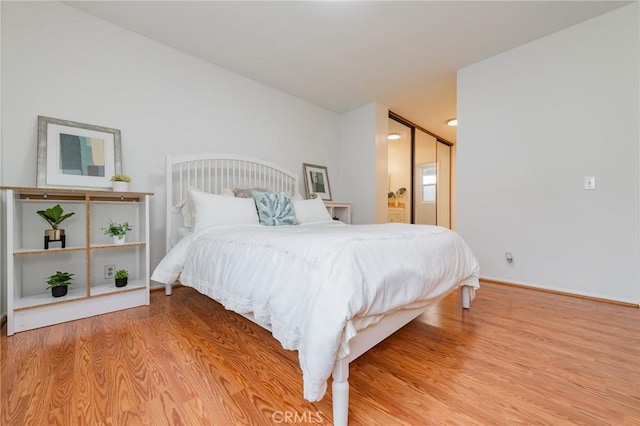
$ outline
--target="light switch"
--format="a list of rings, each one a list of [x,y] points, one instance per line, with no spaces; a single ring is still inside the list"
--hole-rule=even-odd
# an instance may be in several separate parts
[[[596,180],[595,176],[589,176],[584,178],[584,189],[587,190],[595,190],[596,188]]]

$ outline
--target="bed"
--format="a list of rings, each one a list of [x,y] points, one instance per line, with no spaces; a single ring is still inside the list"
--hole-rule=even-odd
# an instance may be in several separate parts
[[[298,350],[304,385],[304,398],[313,402],[325,396],[328,378],[332,376],[333,420],[337,426],[348,423],[349,363],[422,313],[431,305],[455,290],[460,289],[463,307],[468,309],[478,287],[479,268],[471,250],[455,232],[440,227],[402,224],[348,225],[331,219],[321,199],[304,200],[299,196],[297,175],[278,166],[258,159],[231,155],[209,154],[166,158],[167,253],[150,278],[164,284],[168,296],[177,279],[270,331],[285,349]]]

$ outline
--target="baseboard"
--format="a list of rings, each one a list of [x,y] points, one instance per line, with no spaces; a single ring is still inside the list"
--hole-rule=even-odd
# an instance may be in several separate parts
[[[569,291],[543,287],[533,285],[507,281],[488,277],[480,277],[480,281],[502,285],[524,288],[532,290],[544,292],[566,296],[595,301],[625,306],[638,308],[640,305],[637,303],[621,300],[603,298],[601,297],[578,293],[569,292]]]
[[[5,314],[3,314],[0,318],[0,328],[2,328],[6,323],[7,319],[7,315]]]

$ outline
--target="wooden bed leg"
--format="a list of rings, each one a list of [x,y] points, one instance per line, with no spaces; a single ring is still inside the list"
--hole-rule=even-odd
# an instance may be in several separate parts
[[[170,282],[169,284],[165,284],[165,294],[166,296],[170,296],[172,293],[172,285]]]
[[[348,423],[349,388],[348,378],[349,372],[349,364],[346,359],[342,359],[335,362],[332,375],[333,379],[332,387],[333,409],[333,422],[334,426],[346,426]]]
[[[461,289],[462,307],[467,309],[470,308],[471,296],[471,287],[466,285],[461,287]]]

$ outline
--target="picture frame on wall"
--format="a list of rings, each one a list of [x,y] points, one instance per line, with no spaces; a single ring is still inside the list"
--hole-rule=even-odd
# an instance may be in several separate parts
[[[331,201],[332,199],[328,174],[327,168],[325,166],[303,163],[304,176],[307,199],[315,198],[319,198],[323,200]]]
[[[111,176],[122,173],[121,148],[121,130],[42,116],[38,116],[37,177],[37,187],[70,187],[88,189],[108,189],[112,187]]]

